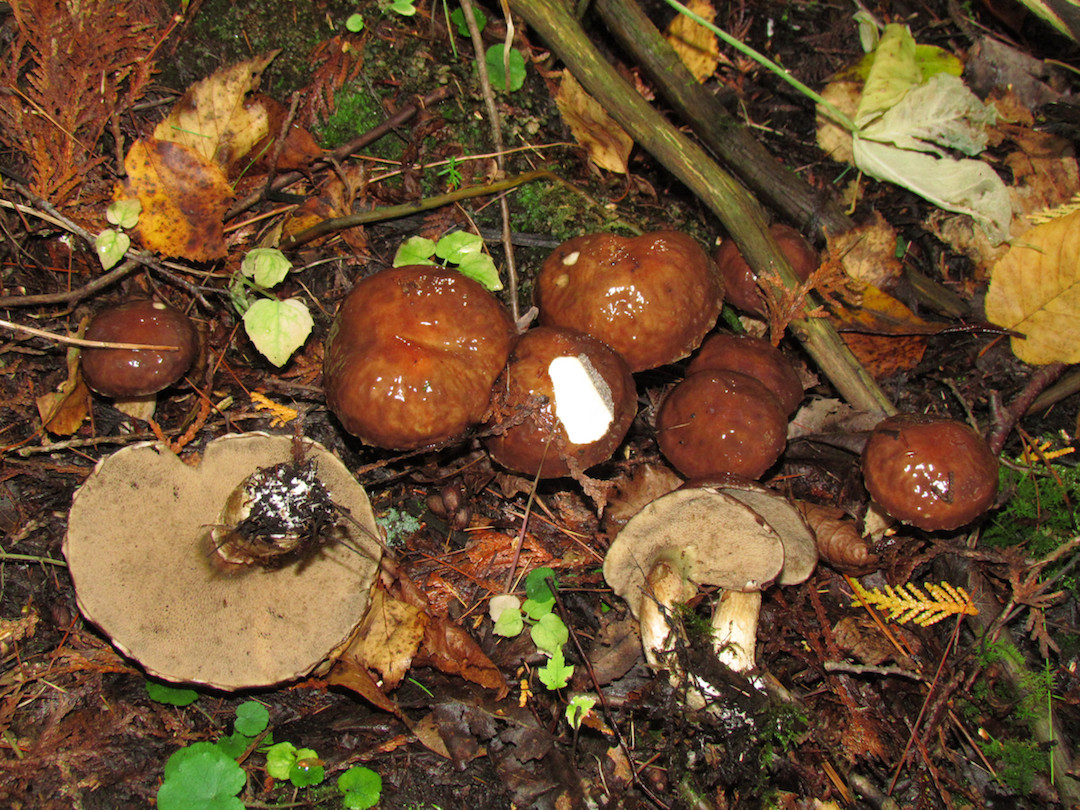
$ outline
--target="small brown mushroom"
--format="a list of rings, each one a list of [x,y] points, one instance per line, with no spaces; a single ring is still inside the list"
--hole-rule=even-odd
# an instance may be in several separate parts
[[[623,358],[596,338],[568,329],[540,326],[525,333],[516,344],[505,369],[494,388],[492,425],[509,424],[503,432],[495,434],[484,443],[495,460],[509,469],[546,478],[563,476],[584,470],[609,458],[624,437],[636,413],[636,393],[634,380]]]
[[[500,302],[478,283],[457,272],[433,266],[403,266],[382,271],[360,281],[344,300],[335,318],[326,345],[323,374],[327,404],[347,431],[369,444],[389,449],[407,450],[455,439],[482,420],[488,407],[493,382],[504,366],[517,333],[512,318]]]
[[[207,537],[217,527],[227,499],[254,471],[295,459],[292,438],[250,433],[227,436],[209,443],[198,466],[187,465],[160,443],[131,445],[102,460],[74,496],[63,548],[82,613],[108,636],[122,653],[138,661],[152,675],[171,681],[196,683],[227,690],[268,686],[305,676],[337,653],[364,616],[381,558],[374,520],[366,494],[342,462],[318,444],[304,442],[304,452],[334,501],[364,528],[345,520],[337,529],[342,542],[323,545],[313,556],[284,567],[251,566],[241,574],[223,574],[210,558],[215,552]]]
[[[678,471],[688,478],[701,478],[720,473],[733,473],[752,478],[759,478],[774,464],[786,445],[787,415],[776,398],[760,381],[734,371],[704,370],[687,376],[667,393],[661,403],[656,417],[657,439],[661,452]]]
[[[535,297],[541,324],[580,330],[601,340],[621,354],[633,372],[654,368],[690,355],[715,323],[723,302],[723,282],[710,257],[694,239],[685,233],[663,231],[630,238],[600,233],[575,237],[557,248],[545,262],[537,278]]]
[[[625,599],[640,624],[644,653],[650,664],[669,668],[676,680],[682,677],[672,654],[672,624],[669,619],[678,603],[690,600],[701,586],[712,585],[725,589],[713,613],[714,647],[720,660],[735,671],[748,672],[755,667],[756,631],[762,591],[774,582],[793,584],[806,580],[817,563],[813,536],[794,505],[782,496],[746,479],[725,477],[708,484],[691,483],[650,503],[629,521],[613,541],[604,562],[604,577],[617,595]]]
[[[175,351],[147,349],[86,348],[81,352],[82,375],[90,388],[103,396],[127,399],[155,394],[179,380],[193,364],[198,350],[198,337],[196,329],[188,316],[164,303],[142,298],[98,311],[86,328],[85,338],[94,341],[176,347]]]
[[[931,415],[906,413],[888,417],[873,430],[862,454],[862,466],[865,486],[873,499],[893,518],[929,531],[956,529],[973,521],[993,505],[998,489],[998,460],[977,432],[963,423]]]
[[[758,278],[745,259],[733,239],[725,239],[712,255],[724,278],[727,300],[733,307],[752,315],[763,316],[765,308],[764,297],[758,283]],[[819,254],[796,229],[780,223],[770,226],[770,231],[782,253],[788,260],[797,276],[805,281],[819,265]]]
[[[793,414],[802,400],[805,392],[792,364],[784,354],[767,340],[746,334],[738,335],[726,333],[719,333],[707,338],[688,365],[687,374],[710,369],[725,369],[739,372],[759,381],[774,394],[788,415]]]

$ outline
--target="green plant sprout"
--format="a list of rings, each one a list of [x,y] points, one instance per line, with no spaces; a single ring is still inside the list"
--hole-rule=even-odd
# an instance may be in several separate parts
[[[504,45],[498,44],[489,47],[485,53],[485,61],[492,87],[500,91],[515,92],[523,86],[526,75],[524,55],[516,48],[507,49]]]
[[[193,689],[176,687],[162,682],[148,679],[145,683],[147,693],[151,700],[159,703],[181,707],[187,706],[195,702],[199,697],[199,693]]]
[[[580,694],[572,697],[568,703],[565,710],[565,715],[568,723],[576,733],[579,729],[581,724],[586,717],[590,715],[597,701],[596,697],[586,694]]]
[[[527,619],[530,626],[531,637],[538,650],[549,656],[545,666],[538,670],[538,676],[547,689],[554,691],[566,687],[574,671],[574,666],[566,663],[562,647],[569,639],[568,628],[558,615],[554,613],[555,597],[546,581],[550,578],[554,581],[554,572],[551,568],[543,567],[532,570],[526,578],[526,599],[523,603],[511,594],[496,595],[489,601],[489,613],[494,623],[494,632],[504,637],[515,637],[523,631]]]
[[[379,0],[378,7],[384,13],[394,13],[404,17],[414,16],[417,12],[413,0]],[[345,26],[347,30],[353,33],[358,33],[364,29],[365,23],[363,16],[359,13],[354,13],[346,19]]]
[[[459,187],[463,179],[456,157],[450,156],[447,161],[446,166],[438,171],[437,175],[446,178],[448,189],[453,190]]]
[[[343,795],[342,803],[349,810],[367,810],[378,803],[382,793],[382,780],[378,773],[368,768],[361,766],[355,766],[341,774],[337,781],[337,786]]]
[[[455,26],[459,35],[464,38],[470,38],[470,33],[469,28],[464,15],[464,11],[460,6],[450,14],[449,19]],[[480,8],[474,6],[473,11],[478,30],[482,32],[487,22],[487,17]]]
[[[305,343],[315,323],[307,306],[302,300],[295,298],[280,300],[269,291],[284,280],[293,266],[281,251],[274,248],[255,248],[246,254],[239,269],[230,280],[229,293],[233,305],[242,316],[246,333],[258,351],[277,367],[283,366],[295,351]]]
[[[130,238],[123,230],[136,227],[142,209],[141,202],[137,199],[124,199],[113,202],[106,210],[106,219],[117,228],[104,230],[95,238],[95,250],[104,270],[109,270],[121,260],[131,246]]]
[[[501,280],[491,256],[482,252],[484,245],[482,237],[463,231],[456,231],[443,237],[437,242],[418,236],[414,236],[402,243],[395,255],[393,263],[395,267],[410,265],[437,265],[432,256],[443,260],[445,266],[456,264],[459,271],[464,275],[482,284],[490,291],[502,290]]]

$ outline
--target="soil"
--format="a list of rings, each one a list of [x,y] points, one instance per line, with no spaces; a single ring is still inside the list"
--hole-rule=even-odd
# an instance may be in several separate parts
[[[1080,395],[1064,391],[1049,406],[1013,419],[1053,376],[1016,359],[1000,329],[985,326],[980,309],[990,267],[941,239],[932,204],[896,186],[861,177],[851,215],[857,223],[881,216],[898,233],[904,266],[888,292],[922,320],[861,357],[896,408],[968,420],[993,440],[1010,470],[994,513],[960,532],[930,533],[900,525],[870,542],[870,562],[821,564],[806,583],[765,591],[753,681],[720,665],[711,651],[707,618],[716,593],[706,588],[679,613],[679,665],[711,686],[709,709],[645,665],[635,622],[602,577],[603,554],[619,529],[603,502],[630,497],[609,487],[646,463],[661,463],[652,417],[664,390],[683,375],[684,362],[637,374],[639,414],[615,458],[574,478],[534,481],[497,466],[484,451],[481,429],[441,447],[403,452],[368,447],[346,434],[325,405],[320,384],[323,349],[336,307],[356,281],[390,265],[403,239],[474,229],[508,281],[500,207],[489,194],[319,237],[288,252],[295,270],[273,293],[308,301],[315,321],[309,340],[278,368],[248,340],[228,288],[247,250],[277,241],[298,203],[320,218],[409,203],[542,168],[554,175],[506,194],[517,278],[517,310],[527,316],[539,267],[561,240],[584,233],[685,230],[709,248],[728,235],[716,217],[643,148],[634,148],[625,175],[597,168],[571,134],[555,102],[560,64],[545,42],[517,18],[512,40],[527,62],[522,88],[494,94],[507,153],[500,168],[470,43],[443,14],[457,6],[419,0],[415,17],[397,14],[384,3],[193,0],[171,24],[172,3],[132,0],[117,4],[155,31],[157,70],[135,104],[118,93],[83,157],[70,159],[74,182],[45,190],[40,175],[50,143],[0,136],[3,327],[0,369],[0,803],[11,808],[128,808],[154,805],[170,758],[179,748],[231,735],[238,705],[254,699],[268,708],[273,739],[316,751],[328,777],[322,786],[302,789],[268,775],[262,750],[246,751],[240,801],[247,807],[339,807],[338,775],[362,765],[382,776],[381,808],[874,808],[1066,807],[1080,798],[1069,755],[1080,739],[1074,499],[1080,484],[1072,456]],[[299,682],[237,694],[205,689],[186,707],[150,699],[145,672],[81,615],[62,551],[72,497],[103,457],[138,441],[165,441],[191,464],[213,438],[253,430],[306,436],[337,454],[368,491],[392,560],[378,588],[426,616],[428,634],[395,689],[349,687],[363,666],[319,672]],[[260,85],[324,149],[334,148],[415,104],[419,109],[345,161],[301,164],[297,181],[226,221],[223,259],[159,261],[85,294],[69,294],[103,276],[98,259],[69,227],[102,231],[125,146],[148,135],[190,85],[220,68],[280,48]],[[157,296],[192,314],[207,348],[207,362],[158,397],[152,420],[130,417],[108,399],[85,391],[66,431],[44,430],[39,400],[73,380],[74,353],[57,341],[9,328],[9,323],[72,335],[93,311],[133,296]],[[818,148],[813,104],[775,76],[722,45],[724,60],[705,84],[769,151],[811,186],[838,199],[857,174]],[[848,5],[767,2],[717,4],[717,22],[816,89],[863,55]],[[990,35],[1037,59],[1076,64],[1077,45],[1011,3],[959,4],[931,0],[869,7],[881,21],[906,23],[917,41],[967,56],[979,36]],[[764,481],[786,494],[834,506],[854,526],[867,513],[857,456],[872,416],[840,437],[837,416],[795,440]],[[529,570],[552,568],[573,676],[559,690],[544,687],[545,657],[526,632],[513,639],[495,634],[487,603],[509,581],[522,598]],[[852,593],[855,577],[867,590],[945,582],[968,588],[980,615],[953,610],[937,623],[881,621],[891,610],[864,610]],[[15,51],[52,23],[45,0],[22,0],[0,10],[4,93],[26,85],[35,50]],[[583,20],[591,41],[661,109],[675,118],[640,70],[590,11]],[[839,401],[837,391],[790,332],[778,343],[804,379],[808,403]],[[238,200],[267,186],[267,169],[259,165],[233,178]],[[567,722],[567,706],[579,692],[602,698],[579,728]],[[485,8],[484,47],[501,43],[508,29],[496,5]],[[1069,140],[1068,106],[1038,111],[1037,122]],[[102,17],[84,48],[105,50],[114,19]],[[1028,469],[1051,470],[1033,494],[1019,457],[1029,449]],[[661,29],[675,14],[665,3],[642,3]],[[720,325],[758,327],[727,307]],[[1062,71],[1055,89],[1066,97],[1076,78]],[[343,28],[354,11],[366,18],[359,34]],[[267,411],[252,391],[283,407]],[[240,807],[222,799],[193,807]]]

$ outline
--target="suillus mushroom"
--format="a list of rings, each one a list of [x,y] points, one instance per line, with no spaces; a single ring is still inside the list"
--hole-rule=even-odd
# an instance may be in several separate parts
[[[715,323],[723,302],[723,282],[710,257],[694,238],[680,232],[661,231],[628,238],[611,234],[592,234],[576,237],[561,245],[547,258],[536,280],[535,297],[541,324],[576,329],[598,338],[622,355],[633,372],[654,368],[685,357],[692,352]]]
[[[608,459],[624,437],[636,413],[636,392],[633,378],[622,356],[597,339],[571,329],[539,326],[526,332],[518,341],[502,374],[494,386],[492,426],[508,425],[484,442],[495,461],[514,471],[549,478],[579,472]]]
[[[701,587],[712,585],[723,589],[713,611],[714,648],[719,659],[733,670],[746,673],[754,668],[757,623],[762,591],[773,583],[794,584],[808,579],[817,562],[814,538],[795,506],[783,496],[749,480],[735,476],[722,476],[708,482],[694,482],[656,499],[629,520],[612,543],[604,562],[604,577],[615,593],[624,599],[639,622],[645,656],[650,664],[671,669],[675,678],[682,678],[673,656],[672,617],[676,605],[689,601]]]
[[[953,420],[926,414],[903,413],[888,417],[875,427],[863,450],[862,467],[865,486],[872,498],[893,518],[929,531],[952,530],[968,524],[987,511],[994,503],[998,486],[998,460],[978,433],[966,424]]]
[[[342,462],[318,444],[260,432],[226,436],[208,444],[198,466],[187,465],[160,443],[131,445],[102,460],[74,496],[63,547],[81,611],[126,655],[139,662],[149,674],[169,681],[195,683],[226,690],[269,686],[305,676],[336,655],[364,616],[379,566],[381,551],[367,495]],[[259,470],[297,461],[298,446],[335,504],[352,518],[322,529],[335,532],[336,541],[317,545],[309,556],[286,565],[249,565],[240,573],[224,573],[213,561],[215,550],[210,534],[220,528],[225,502]]]
[[[765,310],[764,297],[758,283],[758,277],[742,255],[733,239],[725,239],[714,252],[713,257],[724,279],[727,299],[731,305],[748,314],[762,316]],[[788,225],[778,223],[771,225],[769,230],[781,251],[788,260],[797,276],[805,281],[819,265],[819,254],[798,231]]]
[[[742,373],[759,381],[772,392],[788,415],[794,414],[805,393],[793,365],[782,352],[765,339],[745,334],[718,333],[707,338],[687,366],[687,375],[703,370],[725,369]]]
[[[327,339],[323,368],[325,393],[328,405],[347,432],[374,446],[405,451],[463,437],[469,427],[482,421],[489,404],[493,382],[504,367],[517,333],[512,318],[500,302],[478,283],[457,272],[438,267],[417,265],[386,269],[359,281],[341,304]]]
[[[97,311],[87,326],[84,338],[95,341],[175,347],[174,351],[154,349],[87,348],[82,350],[81,361],[83,377],[90,388],[101,395],[119,399],[127,399],[155,394],[176,382],[188,371],[196,357],[199,343],[196,329],[188,316],[166,304],[148,299],[137,299]]]
[[[660,405],[656,419],[657,439],[661,452],[678,471],[688,478],[699,478],[721,473],[733,473],[752,478],[759,478],[774,464],[786,445],[787,415],[775,396],[758,380],[734,371],[706,369],[689,375],[667,392]]]

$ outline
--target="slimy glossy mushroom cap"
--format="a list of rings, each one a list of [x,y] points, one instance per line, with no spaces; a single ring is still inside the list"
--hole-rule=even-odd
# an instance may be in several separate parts
[[[743,256],[733,239],[728,238],[714,252],[713,257],[724,278],[726,289],[726,298],[731,305],[746,313],[760,316],[764,314],[764,297],[757,282],[757,276]],[[819,259],[817,252],[801,233],[788,225],[778,223],[771,226],[769,230],[783,254],[788,260],[797,276],[804,281],[818,267]]]
[[[759,381],[774,394],[788,415],[794,413],[803,398],[803,387],[793,366],[784,354],[767,340],[749,335],[718,333],[707,338],[687,367],[687,375],[709,369],[723,369],[740,372]]]

